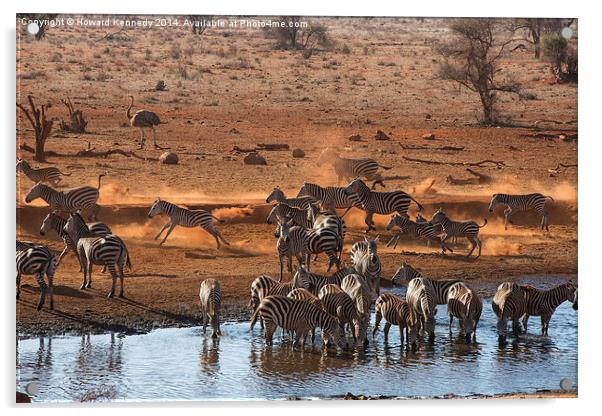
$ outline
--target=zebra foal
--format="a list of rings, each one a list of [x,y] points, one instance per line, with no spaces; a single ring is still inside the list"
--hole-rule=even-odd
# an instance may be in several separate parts
[[[545,209],[545,204],[547,199],[554,200],[551,196],[546,196],[542,194],[538,193],[519,195],[503,194],[499,193],[493,195],[488,209],[490,213],[494,211],[497,206],[506,206],[504,213],[504,224],[506,231],[510,216],[517,212],[524,211],[533,210],[542,216],[540,229],[549,231],[548,222],[549,215]]]
[[[35,183],[42,182],[50,183],[54,186],[57,186],[61,180],[61,175],[66,176],[71,176],[71,173],[65,173],[61,172],[58,168],[54,167],[40,168],[32,168],[30,164],[26,160],[22,159],[17,159],[16,172],[21,172],[25,174],[29,179]]]
[[[385,321],[384,332],[385,342],[387,342],[389,331],[392,325],[399,326],[401,344],[403,347],[404,341],[404,329],[408,345],[415,349],[417,337],[417,323],[412,309],[405,299],[388,292],[380,295],[375,302],[375,322],[372,337],[374,338],[379,328],[380,323],[383,317]]]
[[[481,227],[474,221],[456,221],[449,219],[445,213],[439,208],[434,214],[431,220],[431,224],[441,224],[444,234],[442,241],[443,245],[447,239],[451,237],[463,237],[468,239],[473,247],[471,249],[467,256],[469,258],[478,246],[478,254],[476,258],[480,257],[482,248],[482,243],[478,236],[479,230],[487,224],[487,219],[484,219],[484,223]]]
[[[449,289],[447,303],[447,313],[449,317],[449,327],[450,335],[454,316],[458,319],[461,327],[465,335],[465,340],[468,344],[472,339],[476,341],[476,329],[482,313],[482,302],[478,295],[465,283],[459,282],[452,285]]]
[[[548,290],[537,289],[528,285],[522,285],[521,288],[525,297],[525,312],[522,321],[524,331],[527,332],[527,325],[530,316],[541,316],[541,327],[542,335],[548,335],[549,322],[557,307],[565,301],[569,301],[576,305],[577,297],[577,288],[573,281],[570,280],[565,283],[552,288]]]
[[[378,172],[379,168],[387,170],[392,168],[380,164],[373,159],[368,158],[356,159],[341,158],[333,148],[329,147],[322,151],[317,161],[317,166],[321,166],[326,163],[331,164],[334,169],[338,179],[338,183],[344,182],[356,177],[363,177],[373,182],[372,189],[378,184],[385,188],[382,176]]]
[[[36,309],[41,310],[45,302],[46,294],[48,292],[50,299],[50,309],[54,309],[53,296],[53,280],[56,269],[56,259],[53,252],[46,246],[28,242],[22,242],[18,240],[16,242],[16,299],[20,299],[21,283],[21,275],[35,275],[38,284],[40,288],[40,297]],[[46,275],[48,283],[47,284],[43,276]]]
[[[201,282],[199,293],[201,315],[203,320],[203,334],[205,333],[207,324],[210,322],[212,329],[212,338],[216,338],[221,335],[220,324],[221,296],[221,290],[219,282],[215,279],[209,278]]]

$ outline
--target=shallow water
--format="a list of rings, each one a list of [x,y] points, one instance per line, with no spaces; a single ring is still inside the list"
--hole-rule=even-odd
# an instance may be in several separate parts
[[[363,352],[330,352],[324,355],[318,346],[319,336],[313,348],[306,346],[305,351],[293,351],[289,341],[282,342],[278,330],[273,347],[265,347],[258,325],[250,334],[247,322],[222,324],[223,337],[216,341],[202,334],[199,327],[160,329],[147,334],[126,336],[119,334],[68,336],[21,340],[17,347],[17,387],[23,391],[28,383],[35,381],[39,388],[35,401],[80,401],[86,393],[116,400],[168,400],[283,399],[293,396],[304,398],[339,396],[346,393],[408,397],[438,396],[450,393],[461,395],[530,392],[540,389],[557,389],[561,379],[568,378],[577,383],[577,314],[567,301],[558,308],[550,324],[549,338],[540,336],[540,322],[538,317],[531,318],[528,335],[501,347],[497,343],[496,322],[489,299],[485,299],[483,313],[477,332],[477,343],[465,345],[455,324],[450,337],[444,306],[439,304],[435,344],[430,346],[424,339],[415,353],[400,349],[398,327],[391,328],[388,345],[383,340],[382,325],[375,341]]]

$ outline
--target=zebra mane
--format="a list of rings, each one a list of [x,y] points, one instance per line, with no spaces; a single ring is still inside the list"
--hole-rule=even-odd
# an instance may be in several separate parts
[[[78,212],[75,212],[71,213],[72,218],[73,217],[78,218],[78,219],[83,227],[85,227],[89,232],[89,229],[82,215]]]

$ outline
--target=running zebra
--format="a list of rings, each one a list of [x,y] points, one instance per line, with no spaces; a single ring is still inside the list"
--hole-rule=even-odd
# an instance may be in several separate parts
[[[464,331],[466,343],[470,343],[472,334],[472,340],[476,342],[476,329],[482,313],[482,302],[478,295],[469,286],[464,283],[459,282],[454,284],[449,288],[447,304],[447,313],[449,317],[449,327],[450,335],[454,316],[458,319],[462,330]]]
[[[425,331],[428,332],[430,342],[434,341],[435,319],[436,313],[435,292],[430,280],[425,278],[415,278],[409,282],[406,297],[408,303],[412,309],[420,326],[420,335],[423,335]]]
[[[377,172],[380,167],[388,171],[391,167],[381,165],[373,159],[368,158],[356,159],[348,159],[340,157],[333,148],[327,147],[320,155],[317,161],[317,167],[327,163],[332,165],[338,178],[338,183],[345,182],[350,180],[355,177],[363,177],[373,182],[372,189],[378,184],[385,188],[382,176]]]
[[[50,299],[50,309],[52,310],[54,306],[53,301],[53,280],[56,268],[56,259],[53,252],[46,246],[28,242],[22,242],[18,240],[16,242],[16,299],[18,300],[20,296],[21,286],[21,275],[35,275],[38,284],[40,288],[40,297],[36,309],[41,310],[45,302],[46,294],[48,292]],[[48,283],[47,284],[43,276],[46,275]]]
[[[266,199],[266,203],[271,203],[269,202],[275,201],[279,203],[284,203],[292,207],[300,208],[305,209],[311,204],[317,203],[317,200],[312,197],[308,196],[299,197],[295,198],[287,198],[282,190],[277,185],[273,190]]]
[[[337,215],[335,211],[316,211],[314,204],[307,208],[307,217],[311,224],[313,229],[328,228],[332,229],[338,234],[340,242],[339,255],[341,259],[344,246],[344,241],[346,233],[346,225],[343,219]],[[317,254],[316,256],[314,260],[317,260]]]
[[[525,313],[522,320],[524,331],[527,332],[527,324],[530,316],[541,316],[542,335],[548,335],[548,329],[551,318],[558,306],[566,300],[575,304],[577,299],[577,288],[571,279],[565,283],[552,288],[548,290],[543,290],[537,289],[531,286],[524,285],[520,287],[525,295],[526,307]]]
[[[372,291],[367,281],[363,276],[356,274],[350,274],[345,276],[341,282],[341,289],[350,296],[350,298],[354,301],[359,314],[361,315],[360,335],[358,338],[364,345],[368,345],[367,330],[370,318],[370,305],[375,302],[376,297]]]
[[[221,294],[221,290],[219,282],[215,279],[209,278],[201,282],[199,294],[201,315],[203,320],[203,335],[206,330],[207,323],[210,322],[212,329],[212,338],[216,338],[221,335],[220,324]]]
[[[22,159],[17,159],[16,172],[22,171],[29,179],[35,183],[42,182],[50,183],[56,187],[62,179],[61,175],[67,176],[71,176],[71,173],[63,173],[57,167],[39,168],[40,169],[32,168],[26,160]]]
[[[375,303],[375,321],[372,336],[374,338],[378,330],[382,318],[385,318],[384,334],[385,342],[388,342],[388,337],[389,331],[392,325],[399,326],[399,330],[402,348],[404,344],[404,329],[408,345],[415,349],[417,337],[417,326],[414,314],[410,306],[405,299],[388,292],[379,295]]]
[[[365,240],[354,243],[351,249],[351,259],[353,268],[360,274],[366,278],[372,292],[373,293],[373,302],[380,293],[380,282],[382,267],[381,261],[377,251],[377,244],[379,240],[378,235],[374,240],[363,239]]]
[[[418,210],[422,210],[422,206],[413,198],[403,191],[381,192],[372,192],[360,178],[355,178],[345,189],[345,194],[351,197],[357,198],[361,204],[362,209],[366,212],[365,222],[368,227],[366,231],[375,230],[374,223],[372,219],[374,214],[378,214],[387,215],[396,212],[403,216],[407,216],[407,210],[412,200],[418,205]]]
[[[100,174],[98,178],[98,187],[84,186],[65,191],[58,191],[42,183],[38,183],[33,186],[25,197],[25,202],[30,203],[35,199],[40,198],[46,202],[50,207],[50,211],[57,211],[69,213],[86,209],[91,209],[90,219],[95,221],[100,207],[96,204],[99,197],[99,192],[101,185],[101,179],[106,174]]]
[[[312,210],[312,205],[310,204],[307,209],[299,208],[290,206],[283,202],[280,202],[274,205],[267,218],[267,223],[271,225],[274,224],[278,224],[274,233],[275,238],[280,238],[281,230],[280,223],[286,221],[292,221],[293,225],[300,226],[306,228],[313,228],[313,223],[308,216],[308,210]]]
[[[540,228],[549,231],[548,224],[548,214],[545,208],[546,199],[555,200],[550,196],[546,196],[539,193],[535,193],[522,195],[514,195],[497,193],[493,195],[489,206],[489,212],[493,212],[496,207],[500,206],[504,206],[508,207],[504,211],[504,223],[506,231],[510,216],[517,212],[530,210],[534,210],[542,216]]]
[[[508,319],[512,321],[513,332],[516,337],[521,333],[519,320],[526,312],[526,307],[525,294],[518,284],[510,282],[504,282],[498,286],[497,290],[492,300],[492,308],[497,318],[498,342],[505,342],[507,334],[507,325]]]
[[[159,245],[161,246],[177,225],[189,228],[200,226],[202,228],[214,237],[217,245],[217,249],[220,249],[220,240],[227,245],[229,244],[215,227],[212,220],[214,219],[220,222],[225,222],[215,217],[209,212],[201,209],[191,210],[181,207],[167,201],[157,198],[147,216],[151,218],[159,214],[166,214],[170,219],[163,227],[154,239],[157,240],[168,227],[169,229]]]
[[[362,209],[358,199],[354,201],[353,197],[345,194],[345,187],[322,187],[316,184],[305,182],[301,187],[297,196],[298,197],[302,197],[307,196],[312,197],[321,202],[324,208],[331,210],[338,209],[349,209],[354,206]]]
[[[454,252],[451,248],[445,244],[443,240],[438,235],[435,226],[430,222],[414,222],[405,216],[397,215],[392,215],[385,229],[389,231],[396,226],[400,229],[391,239],[386,245],[389,246],[394,243],[393,248],[395,249],[399,240],[399,237],[403,234],[407,234],[413,237],[423,238],[430,242],[433,241],[438,244],[444,253],[448,250]]]
[[[435,212],[431,220],[431,223],[436,224],[441,224],[444,234],[442,241],[443,244],[449,237],[463,237],[468,239],[473,247],[467,255],[469,258],[478,246],[478,254],[475,258],[479,258],[481,254],[482,244],[481,240],[478,237],[479,230],[487,224],[487,219],[484,219],[484,223],[481,227],[474,221],[454,221],[448,218],[444,212],[440,209]]]
[[[92,283],[92,267],[94,264],[101,265],[105,265],[111,274],[112,278],[112,287],[107,297],[112,298],[114,295],[117,277],[117,271],[119,272],[120,286],[120,292],[119,297],[124,297],[124,276],[123,272],[124,262],[131,270],[131,264],[127,249],[123,241],[119,237],[112,235],[108,235],[103,237],[93,234],[88,228],[84,220],[79,213],[72,213],[63,228],[71,240],[75,243],[80,261],[83,267],[83,282],[80,289],[90,288]]]
[[[256,321],[260,316],[265,324],[265,339],[267,345],[272,345],[273,334],[278,326],[295,333],[295,338],[293,346],[300,344],[302,349],[304,346],[306,335],[317,327],[321,327],[324,345],[327,346],[331,339],[341,349],[345,348],[345,338],[336,319],[321,309],[306,301],[295,300],[282,296],[267,296],[262,301],[252,317],[252,322]]]
[[[338,286],[333,284],[329,284],[322,287],[318,297],[325,311],[337,319],[343,332],[346,325],[349,325],[352,329],[352,335],[355,342],[364,332],[362,326],[364,322],[364,317],[358,310],[354,301],[351,297]]]

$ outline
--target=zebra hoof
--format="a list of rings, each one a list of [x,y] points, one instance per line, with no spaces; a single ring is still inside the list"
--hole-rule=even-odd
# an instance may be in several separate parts
[[[83,283],[80,287],[80,290],[85,290],[86,289],[86,285],[84,284]]]
[[[89,282],[88,284],[87,282],[86,288],[91,288],[92,286],[91,287],[91,282]]]
[[[107,297],[109,298],[113,298],[114,297],[114,293],[112,292],[110,293],[109,293]]]

